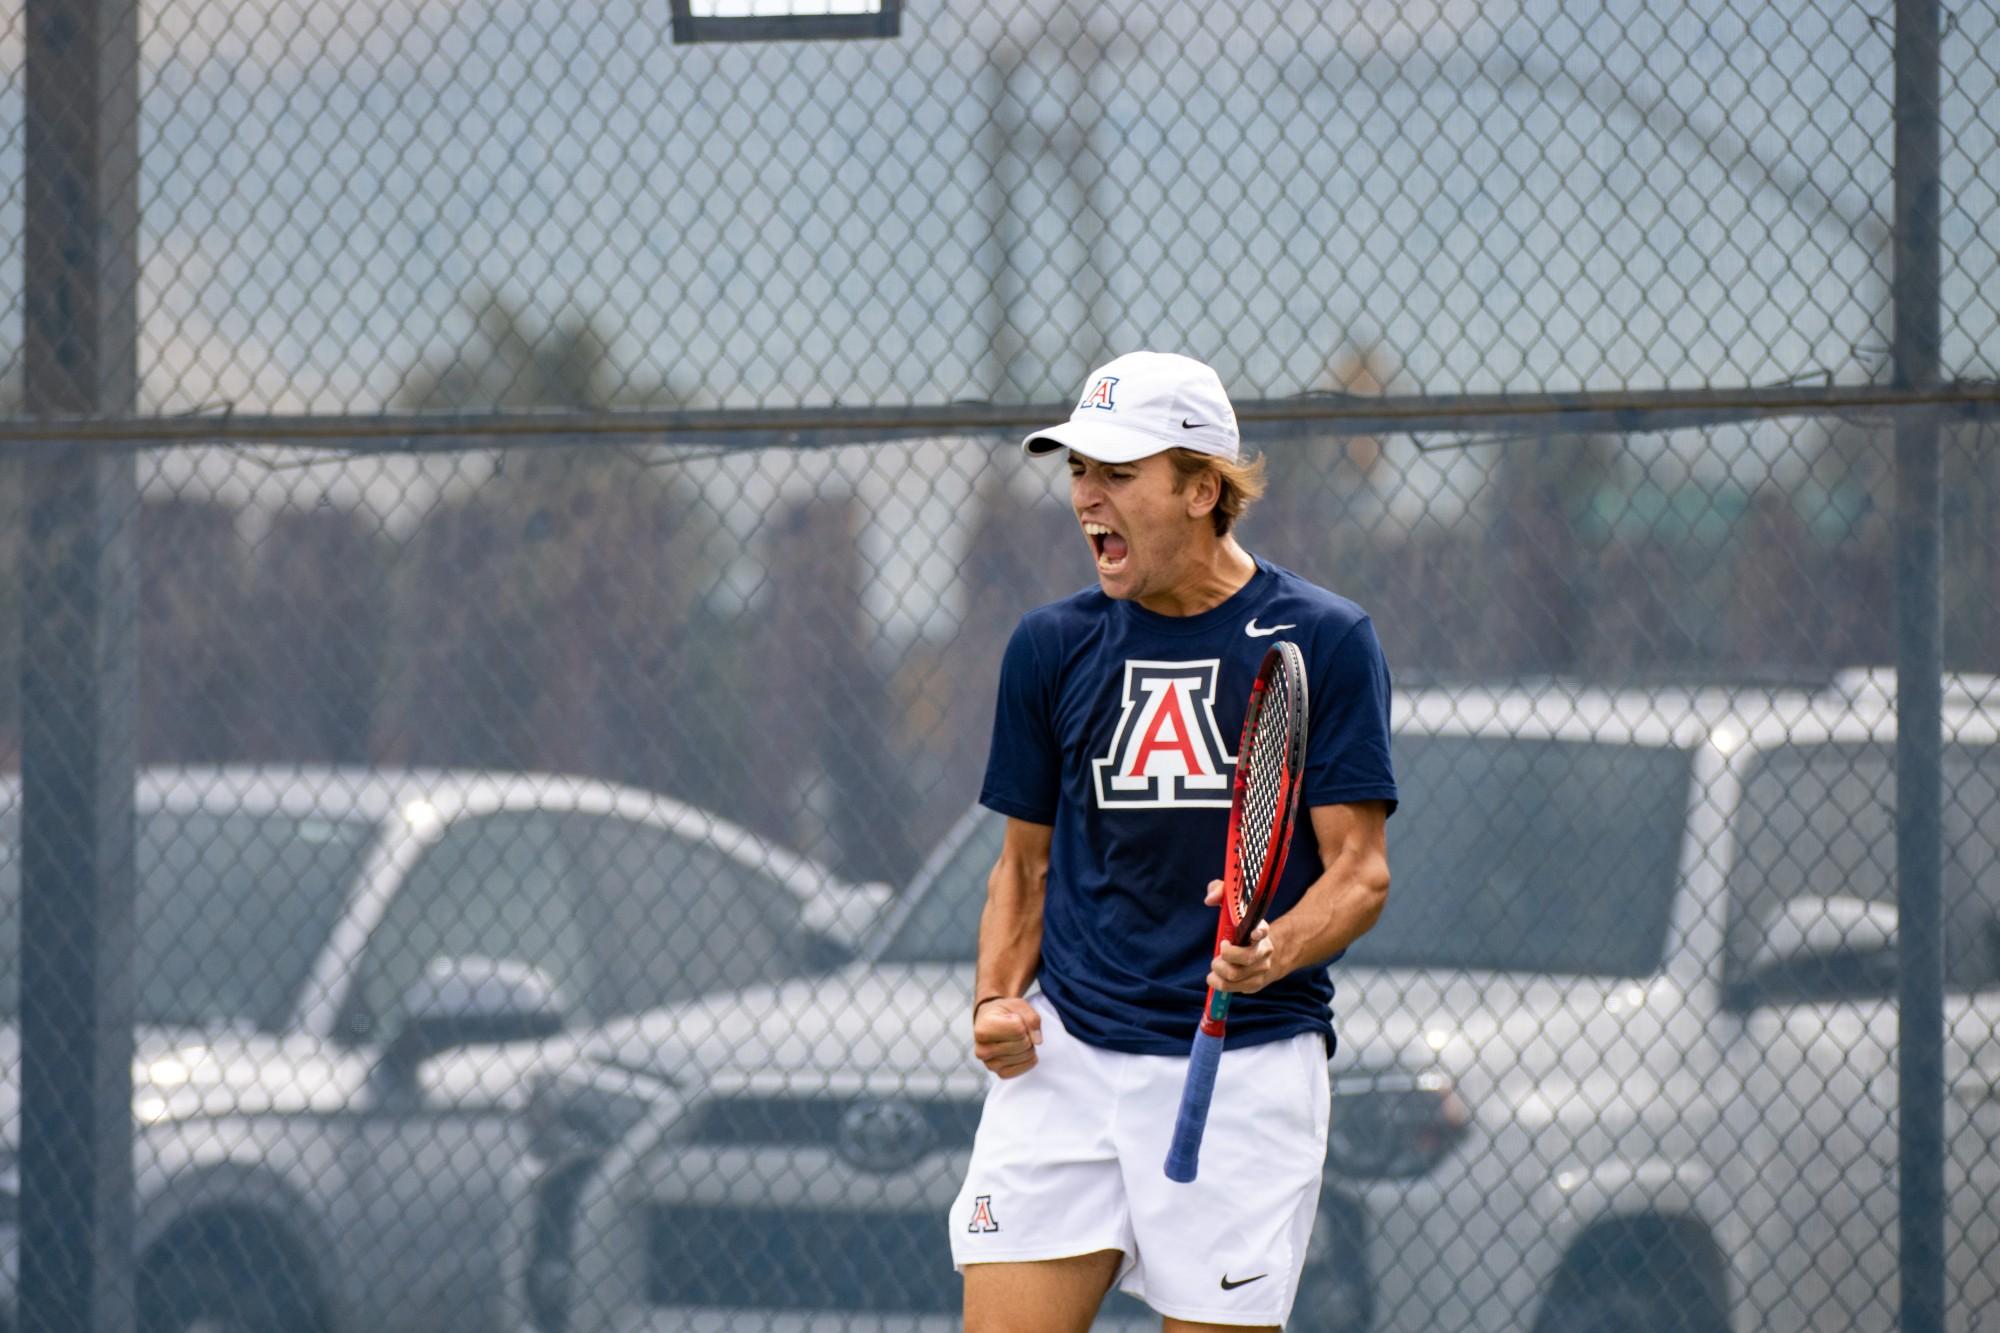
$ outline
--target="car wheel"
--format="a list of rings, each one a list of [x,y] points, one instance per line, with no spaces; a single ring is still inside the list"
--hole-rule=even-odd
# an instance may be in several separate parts
[[[1551,1307],[1537,1326],[1539,1333],[1711,1333],[1689,1307],[1691,1302],[1677,1298],[1672,1291],[1619,1285],[1578,1293]]]
[[[139,1333],[306,1333],[318,1327],[318,1321],[295,1294],[274,1290],[283,1275],[230,1272],[218,1268],[177,1264],[148,1273],[141,1282]]]
[[[1305,1333],[1363,1333],[1374,1326],[1374,1298],[1367,1257],[1368,1241],[1360,1210],[1349,1198],[1330,1193],[1322,1199],[1319,1217],[1311,1235],[1294,1310],[1294,1325]]]

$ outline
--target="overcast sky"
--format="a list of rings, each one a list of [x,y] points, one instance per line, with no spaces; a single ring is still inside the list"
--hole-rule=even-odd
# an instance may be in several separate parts
[[[635,381],[676,380],[704,404],[775,406],[1063,398],[1105,352],[1149,344],[1208,357],[1240,397],[1327,388],[1327,363],[1351,342],[1380,342],[1399,371],[1394,392],[1761,383],[1825,371],[1852,383],[1878,373],[1885,293],[1891,67],[1888,31],[1857,4],[1600,4],[1168,3],[1092,7],[938,0],[910,6],[898,41],[674,48],[655,1],[177,0],[145,8],[143,295],[146,405],[166,410],[373,411],[392,404],[412,367],[468,345],[471,293],[497,289],[543,317],[590,313]],[[1992,375],[2000,333],[1996,208],[1994,12],[1968,9],[1945,37],[1947,370]],[[19,0],[13,0],[4,57],[16,97],[0,100],[0,173],[19,179]],[[18,312],[19,266],[0,274],[0,305]],[[0,216],[18,254],[19,185]]]

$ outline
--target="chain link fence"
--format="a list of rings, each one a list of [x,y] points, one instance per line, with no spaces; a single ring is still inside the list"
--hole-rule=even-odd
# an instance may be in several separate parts
[[[1939,28],[1935,374],[1896,376],[1895,15],[1858,5],[1068,4],[911,6],[888,41],[674,45],[667,5],[158,0],[136,16],[138,151],[135,253],[132,395],[84,410],[40,380],[34,264],[0,271],[0,304],[24,341],[0,355],[0,976],[0,1328],[67,1326],[28,1298],[39,1022],[107,937],[132,1036],[127,1276],[144,1333],[946,1329],[958,1323],[947,1228],[988,1079],[970,1056],[973,945],[999,821],[975,810],[1002,649],[1020,614],[1091,580],[1062,469],[1021,458],[1018,429],[1113,352],[1154,345],[1214,362],[1273,481],[1240,530],[1248,547],[1369,609],[1396,680],[1394,887],[1383,923],[1336,966],[1334,1101],[1324,1191],[1292,1328],[1567,1333],[1915,1329],[1899,1299],[1907,1051],[1899,969],[1898,654],[1915,612],[1897,560],[1914,518],[1897,489],[1913,438],[1940,458],[1942,1068],[1942,1325],[2000,1329],[2000,453],[1987,441],[2000,336],[2000,9],[1958,5]],[[117,680],[137,664],[127,730],[134,762],[129,904],[36,955],[33,881],[83,812],[35,805],[38,743],[69,679]],[[31,255],[34,229],[30,3],[0,4],[0,234]],[[50,478],[84,453],[137,482],[92,493],[94,538],[133,557],[102,580],[75,576]],[[131,649],[62,658],[78,622]],[[1391,404],[1430,406],[1421,428],[1359,421]],[[1115,1293],[1100,1328],[1158,1326]]]
[[[148,452],[134,524],[141,554],[135,1104],[144,1314],[177,1328],[224,1308],[250,1327],[828,1328],[949,1326],[958,1298],[943,1231],[985,1085],[965,1041],[974,937],[998,823],[972,813],[1001,648],[1018,614],[1090,577],[1058,469],[1030,466],[1007,438],[966,436],[835,448],[537,450],[344,460],[280,448]],[[1890,454],[1880,421],[1801,420],[1649,435],[1484,442],[1264,433],[1274,488],[1243,525],[1251,549],[1365,599],[1397,675],[1400,812],[1392,822],[1392,909],[1337,971],[1336,1109],[1321,1220],[1296,1328],[1895,1327],[1895,900]],[[1965,427],[1947,432],[1946,963],[1950,1326],[2000,1316],[2000,1101],[2000,679],[1991,606],[2000,565],[2000,457]],[[1140,1317],[1114,1300],[1104,1327]]]

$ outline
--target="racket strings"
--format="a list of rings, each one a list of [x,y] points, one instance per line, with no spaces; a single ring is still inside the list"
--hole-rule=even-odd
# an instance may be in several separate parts
[[[1238,761],[1244,765],[1245,797],[1239,842],[1240,892],[1237,915],[1240,921],[1258,887],[1272,851],[1279,807],[1289,778],[1289,764],[1296,692],[1290,688],[1286,671],[1275,671],[1261,694],[1259,712],[1251,733],[1251,743]]]

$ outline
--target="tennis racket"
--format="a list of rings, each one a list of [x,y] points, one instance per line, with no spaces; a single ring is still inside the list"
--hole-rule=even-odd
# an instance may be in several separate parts
[[[1303,655],[1295,643],[1279,642],[1266,653],[1252,688],[1237,757],[1228,830],[1224,884],[1216,942],[1217,953],[1225,941],[1244,946],[1266,912],[1284,866],[1298,810],[1307,730],[1307,687]],[[1225,1038],[1231,994],[1209,989],[1193,1046],[1165,1169],[1167,1178],[1184,1184],[1196,1178],[1199,1153]]]

